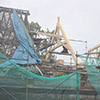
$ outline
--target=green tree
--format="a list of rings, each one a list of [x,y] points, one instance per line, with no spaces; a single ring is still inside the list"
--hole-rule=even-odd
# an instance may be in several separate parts
[[[33,32],[34,31],[40,32],[41,30],[41,26],[36,22],[31,22],[30,24],[30,28]]]
[[[38,22],[33,22],[33,20],[30,24],[30,29],[33,31],[39,32],[52,33],[54,32],[54,30],[50,31],[47,27],[47,30],[46,31],[42,29],[42,28]],[[50,44],[51,40],[51,37],[47,37],[47,38],[42,40],[40,44],[35,46],[36,51],[45,46],[49,44]],[[47,49],[48,48],[44,49],[41,51],[37,52],[37,55],[41,58],[45,58],[47,51]],[[55,58],[55,56],[50,56],[50,60],[51,59]],[[39,36],[39,35],[38,34],[38,36]],[[35,35],[35,37],[36,37],[36,36]]]

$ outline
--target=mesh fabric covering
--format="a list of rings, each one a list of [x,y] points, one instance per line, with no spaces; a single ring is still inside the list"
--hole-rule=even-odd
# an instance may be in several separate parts
[[[2,54],[0,52],[0,100],[79,100],[80,82],[80,73],[76,72],[71,74],[59,77],[51,78],[39,76],[33,73],[32,73],[16,64],[12,62]]]
[[[87,71],[88,76],[88,80],[93,87],[94,87],[97,92],[99,99],[100,100],[100,58],[90,57],[82,56],[80,55],[76,55],[81,58],[84,63],[85,66]]]

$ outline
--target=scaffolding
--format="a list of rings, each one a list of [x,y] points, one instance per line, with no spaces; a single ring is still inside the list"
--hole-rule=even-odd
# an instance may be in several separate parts
[[[25,69],[19,66],[7,58],[2,54],[0,52],[0,99],[3,100],[34,100],[32,99],[39,100],[73,100],[80,100],[79,96],[80,92],[80,73],[76,72],[71,74],[59,77],[51,78],[44,77],[36,75],[37,74],[32,73]]]

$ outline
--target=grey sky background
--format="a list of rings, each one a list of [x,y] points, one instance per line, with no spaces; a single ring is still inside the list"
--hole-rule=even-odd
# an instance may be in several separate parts
[[[61,23],[66,34],[69,39],[73,39],[86,40],[88,43],[88,49],[89,49],[100,43],[100,0],[0,0],[0,6],[2,6],[16,8],[22,9],[29,10],[31,15],[30,14],[29,21],[31,21],[38,22],[42,27],[42,28],[46,30],[48,28],[51,30],[55,29],[57,21],[57,18],[59,15]],[[85,52],[85,45],[82,43],[73,43],[71,42],[72,45],[74,49],[76,49],[79,53],[80,49],[82,52]]]

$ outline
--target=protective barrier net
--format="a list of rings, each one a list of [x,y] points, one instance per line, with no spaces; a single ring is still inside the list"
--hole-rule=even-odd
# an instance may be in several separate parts
[[[0,52],[0,100],[79,100],[80,84],[80,73],[76,72],[71,74],[59,77],[51,78],[43,77],[30,72],[27,70],[12,62],[2,54]]]
[[[83,56],[79,55],[76,55],[81,58],[84,63],[85,66],[87,71],[88,76],[88,80],[93,87],[94,87],[97,92],[99,100],[100,100],[100,58],[90,57]]]

